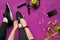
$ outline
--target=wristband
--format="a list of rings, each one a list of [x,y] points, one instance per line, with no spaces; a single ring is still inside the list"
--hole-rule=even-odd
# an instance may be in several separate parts
[[[29,27],[27,26],[23,27],[24,29]]]

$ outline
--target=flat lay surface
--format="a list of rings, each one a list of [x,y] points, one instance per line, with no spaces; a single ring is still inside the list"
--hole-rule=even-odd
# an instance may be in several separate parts
[[[40,7],[39,8],[35,10],[32,8],[31,8],[30,12],[31,14],[29,16],[27,9],[27,8],[28,7],[24,6],[18,9],[17,6],[20,5],[20,4],[25,2],[27,0],[0,0],[0,25],[2,22],[3,18],[3,14],[5,10],[7,1],[9,4],[14,17],[14,20],[16,20],[16,12],[19,11],[23,14],[24,19],[27,21],[27,25],[28,25],[30,30],[32,33],[34,37],[34,40],[42,40],[43,33],[44,35],[46,32],[46,27],[45,27],[48,21],[51,21],[58,20],[57,24],[55,25],[60,26],[60,0],[41,0],[40,5]],[[47,12],[51,11],[51,10],[55,9],[57,10],[57,14],[49,18],[47,15]],[[9,28],[8,27],[6,39],[7,40],[8,36],[9,38],[9,34],[10,34],[13,27],[13,26]],[[60,35],[57,35],[52,38],[49,40],[60,40],[60,36],[59,38]],[[15,34],[15,36],[14,40],[18,40],[18,29]],[[53,27],[55,26],[50,26]]]

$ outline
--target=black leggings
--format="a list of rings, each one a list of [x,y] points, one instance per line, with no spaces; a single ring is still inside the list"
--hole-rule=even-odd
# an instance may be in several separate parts
[[[6,35],[7,31],[7,23],[6,22],[2,22],[0,29],[0,40],[5,40]]]
[[[7,25],[9,25],[5,22],[2,22],[0,29],[0,40],[5,40],[5,39],[7,32]],[[23,28],[19,28],[18,30],[19,34],[18,40],[28,40],[28,38],[27,38],[25,30]]]
[[[23,28],[19,28],[18,30],[19,34],[18,36],[18,40],[28,40],[25,30]]]

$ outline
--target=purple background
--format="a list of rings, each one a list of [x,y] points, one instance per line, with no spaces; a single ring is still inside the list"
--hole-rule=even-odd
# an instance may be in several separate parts
[[[14,17],[14,21],[16,19],[15,14],[16,14],[16,10],[17,12],[18,10],[22,13],[25,20],[26,20],[30,30],[31,30],[32,33],[34,37],[34,40],[42,40],[43,33],[44,35],[46,33],[45,28],[46,23],[51,20],[52,21],[56,19],[58,20],[58,21],[57,25],[60,26],[60,0],[55,0],[55,2],[51,0],[41,0],[41,4],[39,8],[37,10],[31,9],[31,15],[28,15],[27,8],[25,5],[24,7],[17,9],[17,7],[18,5],[26,1],[27,0],[0,0],[0,25],[2,22],[3,18],[3,14],[5,10],[6,5],[4,5],[8,2],[12,11]],[[47,17],[47,12],[51,11],[49,10],[54,10],[52,9],[56,9],[58,13],[58,14],[52,17],[51,18]],[[6,40],[7,40],[8,37],[13,27],[13,26],[10,28],[8,28],[7,33],[7,35]],[[60,40],[60,39],[57,34],[55,37],[51,38],[51,40]],[[15,38],[15,40],[18,40],[18,31],[16,31]],[[52,4],[53,2],[53,6]],[[51,7],[51,5],[52,5],[52,6]]]

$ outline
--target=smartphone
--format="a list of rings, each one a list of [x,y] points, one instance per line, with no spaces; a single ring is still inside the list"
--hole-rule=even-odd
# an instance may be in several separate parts
[[[49,18],[50,17],[51,17],[57,14],[57,10],[55,9],[47,13]]]

